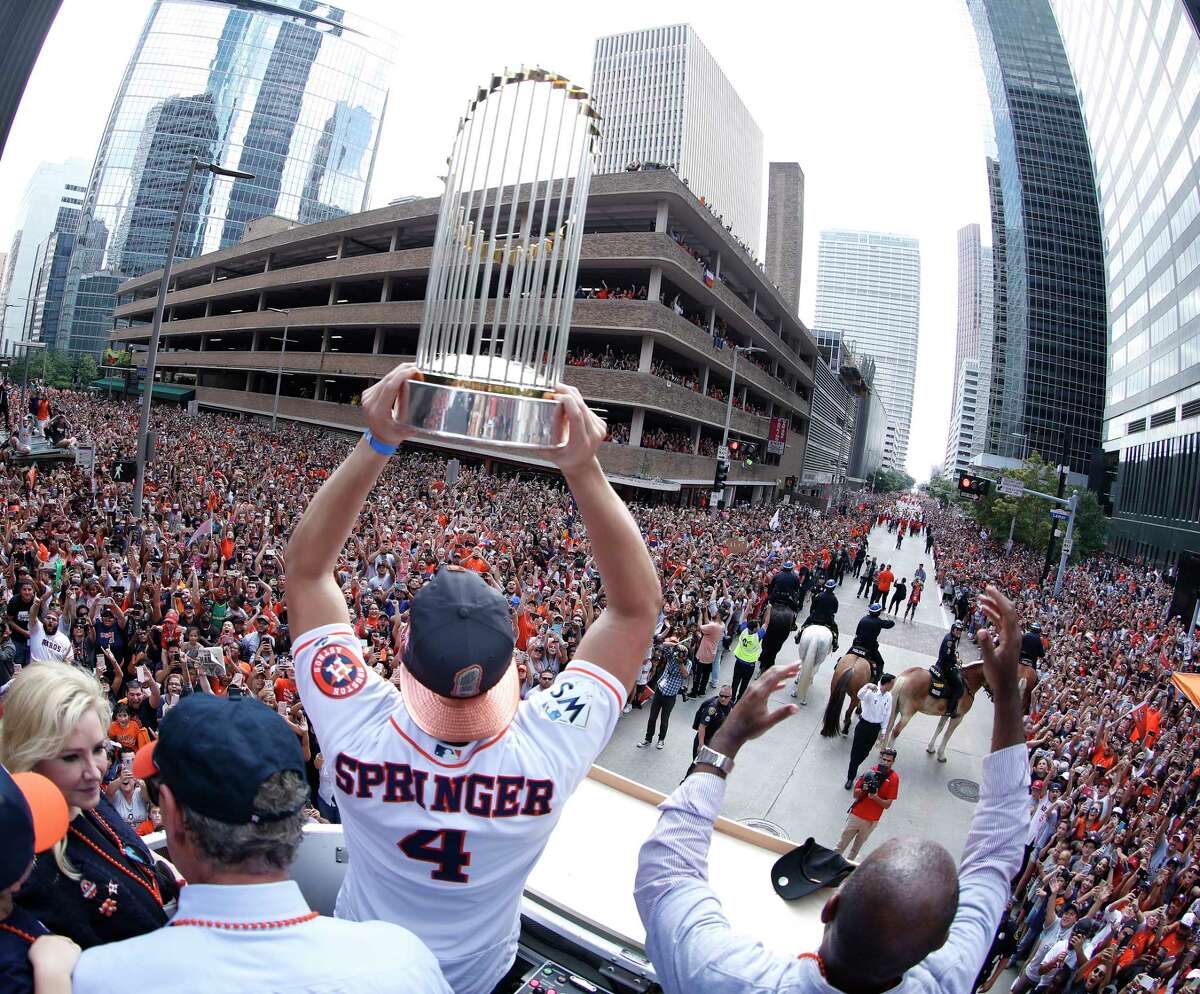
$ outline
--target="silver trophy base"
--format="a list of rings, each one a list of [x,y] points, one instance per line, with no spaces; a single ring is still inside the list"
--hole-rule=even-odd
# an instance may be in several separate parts
[[[423,434],[443,438],[451,438],[517,448],[543,449],[560,447],[566,443],[560,403],[557,399],[496,392],[428,380],[410,380],[407,385],[408,411],[397,413],[399,419]]]

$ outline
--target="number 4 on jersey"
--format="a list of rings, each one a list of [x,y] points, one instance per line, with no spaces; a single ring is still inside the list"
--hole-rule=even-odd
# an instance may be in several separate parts
[[[411,859],[435,864],[435,869],[431,870],[431,879],[447,882],[468,883],[468,876],[463,869],[471,864],[471,854],[465,850],[465,830],[416,830],[397,843],[401,851]]]

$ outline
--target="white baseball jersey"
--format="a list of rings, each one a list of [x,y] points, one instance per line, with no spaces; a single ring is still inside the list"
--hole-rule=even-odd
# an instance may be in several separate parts
[[[428,736],[410,719],[399,691],[364,664],[359,640],[347,624],[332,624],[312,630],[297,638],[294,654],[297,686],[328,766],[332,764],[336,798],[351,859],[335,910],[342,919],[391,921],[409,928],[433,950],[455,994],[488,994],[516,958],[522,889],[561,814],[563,806],[611,735],[624,703],[624,689],[604,670],[585,662],[573,661],[546,691],[521,703],[511,724],[495,737],[458,747]]]
[[[34,663],[51,661],[58,662],[72,662],[73,652],[70,637],[64,633],[61,624],[53,636],[46,632],[39,618],[31,619],[29,646],[30,662]]]

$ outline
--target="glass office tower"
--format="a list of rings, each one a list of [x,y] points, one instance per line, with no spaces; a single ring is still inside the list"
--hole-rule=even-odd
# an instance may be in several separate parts
[[[1200,548],[1200,39],[1182,0],[1148,0],[1142,4],[1110,0],[1054,0],[1054,8],[1080,91],[1094,161],[1107,245],[1110,349],[1107,404],[1104,413],[1104,446],[1115,473],[1110,547],[1122,555],[1172,562],[1181,551]]]
[[[985,450],[976,464],[1001,470],[1035,451],[1057,463],[1066,436],[1071,471],[1086,475],[1099,449],[1104,398],[1107,342],[1104,253],[1090,154],[1079,101],[1049,0],[967,0],[977,36],[991,105],[995,148],[989,149],[988,176],[992,201],[995,274],[992,371]]]
[[[819,244],[815,326],[823,335],[837,334],[852,342],[856,353],[872,356],[875,364],[874,385],[889,416],[883,458],[883,467],[905,472],[915,384],[920,312],[920,252],[918,240],[905,236],[872,232],[832,229],[821,232]]]
[[[320,0],[155,0],[115,99],[92,170],[64,294],[59,340],[75,351],[98,352],[106,340],[115,303],[102,300],[106,285],[162,267],[191,157],[254,173],[254,180],[235,180],[198,173],[186,206],[176,257],[187,258],[239,242],[248,221],[272,213],[304,224],[365,209],[397,39],[388,30]]]

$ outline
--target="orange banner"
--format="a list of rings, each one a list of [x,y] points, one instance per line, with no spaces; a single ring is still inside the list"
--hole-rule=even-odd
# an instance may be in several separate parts
[[[1172,682],[1180,689],[1194,706],[1200,709],[1200,674],[1175,672],[1171,677]]]

